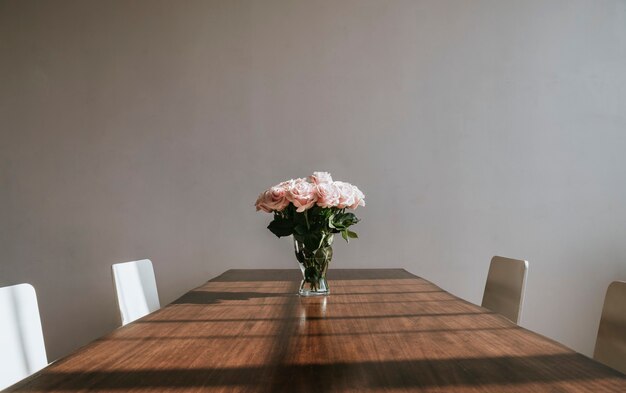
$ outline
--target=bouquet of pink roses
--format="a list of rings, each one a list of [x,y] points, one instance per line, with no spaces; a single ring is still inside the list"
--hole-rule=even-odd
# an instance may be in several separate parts
[[[328,172],[314,172],[312,176],[282,182],[261,193],[255,204],[257,210],[275,214],[274,218],[267,228],[278,237],[293,235],[297,258],[300,263],[305,278],[299,292],[304,295],[327,293],[326,271],[332,255],[331,246],[334,234],[340,233],[345,240],[359,236],[348,228],[360,221],[357,217],[345,209],[355,209],[359,206],[365,206],[364,195],[355,185],[340,181],[334,181]],[[310,289],[303,291],[303,286],[310,283]]]
[[[355,233],[347,229],[359,221],[353,213],[345,213],[346,208],[355,209],[359,206],[365,206],[364,195],[355,185],[340,181],[333,181],[331,175],[326,172],[314,172],[312,176],[282,182],[272,187],[260,194],[255,204],[257,210],[275,214],[274,220],[268,227],[277,237],[288,236],[294,234],[303,235],[311,230],[311,224],[316,224],[314,230],[318,232],[326,230],[331,233],[341,233],[346,240],[357,237]],[[307,222],[309,227],[305,229]],[[301,217],[298,213],[302,213]]]

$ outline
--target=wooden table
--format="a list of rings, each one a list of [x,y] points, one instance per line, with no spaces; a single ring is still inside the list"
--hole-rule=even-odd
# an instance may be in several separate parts
[[[366,391],[405,392],[626,392],[625,376],[553,341],[517,326],[500,316],[456,297],[427,281],[400,269],[368,270],[334,270],[329,273],[332,294],[328,297],[302,298],[296,295],[300,277],[297,270],[230,270],[187,294],[169,306],[111,333],[12,387],[9,391],[45,392],[108,391],[175,392],[200,391],[297,392]]]

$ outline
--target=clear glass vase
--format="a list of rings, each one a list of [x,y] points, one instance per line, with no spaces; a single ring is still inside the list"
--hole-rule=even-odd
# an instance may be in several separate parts
[[[330,292],[326,276],[329,264],[331,261],[333,253],[332,247],[333,235],[328,235],[318,249],[307,249],[304,243],[299,241],[294,238],[294,246],[296,257],[303,275],[303,279],[300,286],[299,293],[302,296],[311,296],[328,295]]]

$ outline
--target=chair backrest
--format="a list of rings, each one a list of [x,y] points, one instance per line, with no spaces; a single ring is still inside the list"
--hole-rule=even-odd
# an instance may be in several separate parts
[[[151,260],[145,259],[142,260],[116,264],[112,265],[112,274],[117,297],[117,302],[119,307],[122,325],[129,323],[160,308],[155,276]]]
[[[594,359],[621,372],[626,374],[626,282],[620,281],[615,281],[609,285],[606,294],[599,326],[594,355]]]
[[[29,283],[0,288],[0,391],[39,370],[48,364],[35,289]]]
[[[528,265],[528,261],[508,258],[498,256],[494,256],[491,261],[482,301],[482,306],[496,312],[501,314],[515,323],[518,323],[522,308],[523,302]]]

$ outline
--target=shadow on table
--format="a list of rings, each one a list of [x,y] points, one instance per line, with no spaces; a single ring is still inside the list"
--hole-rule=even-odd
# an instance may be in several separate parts
[[[175,301],[171,304],[213,304],[225,301],[234,301],[264,298],[284,297],[288,295],[281,293],[251,292],[221,292],[203,291],[200,290],[196,291],[191,291]]]
[[[600,388],[615,389],[626,386],[626,379],[619,373],[592,361],[578,353],[553,355],[483,357],[477,358],[457,358],[422,360],[342,362],[327,364],[271,364],[264,366],[223,367],[190,369],[173,368],[148,369],[132,371],[45,371],[30,383],[15,391],[85,390],[159,389],[231,386],[246,386],[252,391],[289,391],[296,392],[342,390],[363,388],[408,389],[435,387],[444,388],[448,391],[456,391],[462,387],[481,387],[496,391],[498,385],[523,389],[525,384],[548,384],[562,382],[578,384],[589,382]]]

